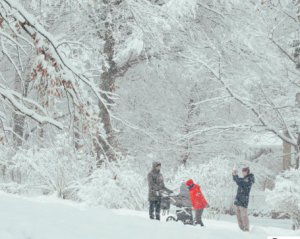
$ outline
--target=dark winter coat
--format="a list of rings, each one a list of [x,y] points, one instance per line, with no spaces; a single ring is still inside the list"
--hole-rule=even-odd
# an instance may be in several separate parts
[[[157,171],[156,167],[161,164],[158,162],[154,162],[153,165],[152,170],[149,172],[148,177],[148,185],[149,189],[148,200],[151,201],[155,201],[160,200],[163,192],[169,193],[173,192],[172,191],[165,187],[164,180],[162,175],[160,171]]]
[[[255,181],[254,176],[253,174],[250,174],[241,179],[238,175],[234,175],[233,178],[233,180],[237,183],[238,187],[237,194],[235,200],[234,205],[239,206],[243,206],[241,207],[247,208],[249,203],[249,196],[251,188]]]

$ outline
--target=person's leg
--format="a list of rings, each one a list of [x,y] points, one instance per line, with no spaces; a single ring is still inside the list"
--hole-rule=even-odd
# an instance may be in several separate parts
[[[161,206],[161,201],[159,200],[157,200],[155,206],[155,210],[156,220],[160,220],[160,216]]]
[[[241,207],[240,206],[236,206],[236,212],[238,224],[240,229],[243,230],[244,230],[243,223],[241,215]]]
[[[203,216],[204,209],[200,209],[199,212],[199,222],[202,227],[204,226],[202,219],[202,214]]]
[[[195,225],[198,224],[199,224],[199,210],[195,210]]]
[[[195,224],[201,224],[199,225],[204,226],[203,221],[202,223],[202,218],[203,210],[205,209],[197,209],[199,210],[195,210]]]
[[[243,227],[244,232],[245,231],[249,231],[249,220],[247,210],[247,208],[241,207],[241,215]]]
[[[154,215],[155,205],[155,201],[149,201],[149,213],[150,219],[154,219]]]
[[[191,224],[193,223],[193,213],[191,208],[185,208],[186,214],[187,214],[188,222],[186,223]]]

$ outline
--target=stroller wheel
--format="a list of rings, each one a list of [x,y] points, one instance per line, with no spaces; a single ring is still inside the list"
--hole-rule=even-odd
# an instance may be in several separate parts
[[[167,222],[173,221],[177,221],[177,219],[173,216],[168,216],[166,219]]]

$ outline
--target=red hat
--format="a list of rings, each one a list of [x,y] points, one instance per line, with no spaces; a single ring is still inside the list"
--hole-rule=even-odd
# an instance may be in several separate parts
[[[187,186],[189,187],[193,185],[194,183],[195,182],[191,179],[189,179],[186,183]]]

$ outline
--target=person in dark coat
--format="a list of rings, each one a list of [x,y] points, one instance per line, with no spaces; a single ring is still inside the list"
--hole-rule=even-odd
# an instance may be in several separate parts
[[[234,204],[236,207],[236,212],[239,226],[241,230],[245,231],[249,231],[249,221],[247,211],[248,206],[249,202],[249,197],[252,185],[253,185],[255,181],[254,176],[250,171],[249,167],[247,167],[242,169],[243,177],[241,178],[237,175],[237,171],[235,169],[232,174],[233,175],[233,179],[236,183],[238,185],[237,194],[235,199]]]
[[[160,220],[160,209],[162,193],[166,192],[164,193],[170,194],[174,192],[165,186],[163,177],[161,173],[161,163],[159,162],[154,162],[152,166],[152,170],[149,172],[148,177],[148,182],[149,192],[148,196],[149,204],[149,213],[150,219],[153,219]],[[155,219],[154,216],[154,212],[155,214]]]

